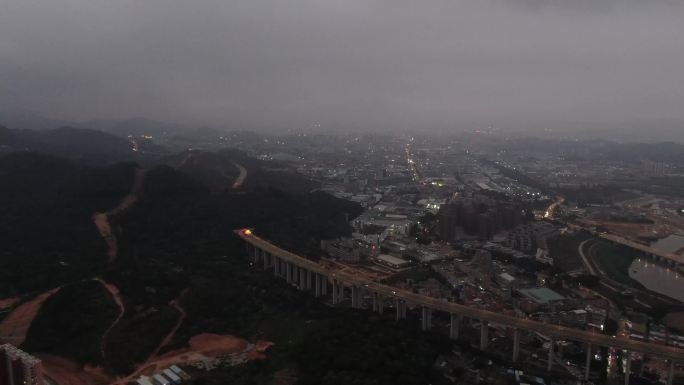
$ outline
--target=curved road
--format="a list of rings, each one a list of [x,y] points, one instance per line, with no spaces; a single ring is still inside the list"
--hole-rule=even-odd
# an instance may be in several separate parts
[[[594,240],[591,238],[588,239],[583,241],[578,247],[579,254],[582,260],[585,267],[591,275],[596,276],[598,275],[593,265],[586,255],[585,256],[584,248],[588,242]]]
[[[234,162],[234,165],[238,168],[240,173],[238,177],[232,186],[233,189],[237,189],[241,187],[247,177],[248,171],[247,173],[247,169],[243,166],[239,164]]]
[[[647,289],[643,289],[625,284],[615,280],[605,273],[599,264],[596,262],[595,249],[597,242],[605,242],[601,240],[590,238],[581,243],[578,248],[579,253],[586,267],[590,274],[600,278],[600,284],[616,292],[621,291],[628,290],[635,293],[635,302],[647,308],[652,308],[651,304],[662,304],[670,306],[681,306],[681,302],[665,295]]]
[[[674,360],[676,362],[684,362],[684,350],[678,348],[605,335],[577,329],[530,320],[474,308],[438,299],[428,297],[394,287],[377,283],[359,276],[324,267],[317,263],[280,248],[253,234],[251,230],[244,229],[234,231],[240,237],[253,246],[259,249],[293,264],[299,267],[324,276],[328,279],[352,286],[365,287],[368,291],[377,293],[387,298],[395,298],[434,310],[463,316],[505,326],[539,333],[546,336],[586,343],[596,346],[604,346],[627,350],[633,352],[638,352]]]

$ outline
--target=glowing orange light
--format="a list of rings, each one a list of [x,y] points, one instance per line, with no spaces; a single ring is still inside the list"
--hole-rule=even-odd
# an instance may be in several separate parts
[[[253,232],[249,229],[247,229],[243,231],[243,234],[246,235],[251,235],[252,233]]]

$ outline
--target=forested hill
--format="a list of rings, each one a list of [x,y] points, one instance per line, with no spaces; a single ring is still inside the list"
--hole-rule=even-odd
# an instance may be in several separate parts
[[[447,348],[443,340],[419,333],[415,326],[379,318],[327,307],[249,264],[240,241],[231,231],[248,226],[282,246],[315,259],[320,256],[320,240],[347,235],[351,231],[346,219],[359,215],[361,206],[318,191],[311,192],[311,183],[288,169],[253,160],[236,151],[201,155],[179,167],[187,153],[165,165],[148,167],[141,173],[135,163],[95,166],[23,151],[0,156],[0,178],[4,183],[0,193],[0,230],[3,248],[0,254],[0,298],[32,296],[43,291],[61,286],[40,308],[21,347],[35,354],[52,354],[81,364],[99,365],[112,377],[129,374],[158,350],[169,335],[173,337],[161,352],[186,346],[191,337],[201,333],[234,334],[251,340],[258,338],[275,342],[266,361],[208,373],[197,378],[196,384],[255,383],[272,379],[284,370],[294,372],[300,384],[381,383],[410,384],[427,383],[435,356]],[[108,218],[119,246],[116,258],[109,261],[106,244],[93,222],[93,213],[109,211],[135,190],[137,200],[125,210],[115,211]],[[245,168],[247,176],[240,188],[230,187],[242,172],[236,164]],[[208,184],[218,169],[222,182]],[[105,288],[117,288],[120,302]],[[187,316],[182,320],[177,306],[182,306]],[[313,351],[313,346],[331,347]],[[340,361],[338,352],[349,359]]]
[[[104,132],[88,129],[69,127],[62,127],[44,131],[22,130],[11,129],[0,126],[0,153],[17,152],[36,152],[47,154],[91,164],[108,164],[123,161],[139,161],[143,159],[143,155],[133,150],[133,146],[127,139],[115,136]]]
[[[315,259],[320,257],[320,240],[349,234],[351,230],[346,220],[361,213],[359,204],[338,199],[319,191],[310,192],[308,181],[286,169],[270,168],[239,153],[209,154],[192,163],[193,171],[205,167],[215,171],[217,164],[233,172],[222,176],[226,186],[206,185],[203,178],[187,169],[162,165],[141,169],[136,163],[119,163],[107,166],[96,166],[43,154],[21,151],[0,155],[0,231],[3,247],[0,253],[0,299],[15,297],[27,299],[47,290],[62,287],[45,304],[30,327],[24,348],[33,353],[48,353],[85,363],[102,364],[111,374],[125,374],[152,354],[178,319],[178,311],[168,304],[185,292],[189,319],[180,333],[178,343],[183,344],[188,333],[216,331],[241,333],[219,308],[206,312],[206,289],[231,283],[219,292],[240,299],[232,307],[235,316],[249,310],[258,299],[237,282],[254,279],[244,256],[244,248],[232,232],[236,228],[253,227],[262,235],[286,247]],[[109,329],[118,312],[107,292],[91,281],[98,277],[112,284],[121,293],[125,314],[108,335],[103,355],[100,348],[104,331]],[[115,259],[110,257],[108,246],[94,222],[94,214],[108,212],[108,221],[118,248]],[[245,183],[238,188],[230,188],[240,172],[237,163],[247,171]],[[135,192],[135,201],[121,210],[114,210]],[[78,303],[67,312],[62,311],[65,304]],[[297,300],[293,300],[288,306],[298,307]],[[262,317],[281,317],[268,313]]]
[[[319,192],[294,194],[277,189],[286,180],[294,186],[307,186],[301,190],[309,190],[308,181],[300,176],[293,178],[280,177],[277,172],[262,171],[258,165],[242,158],[254,180],[238,191],[227,191],[209,186],[191,172],[182,172],[167,166],[157,166],[147,170],[139,202],[129,210],[112,218],[113,227],[121,245],[123,260],[128,255],[158,256],[167,253],[170,258],[177,259],[180,254],[199,256],[211,249],[218,252],[234,228],[245,226],[255,226],[275,239],[298,246],[300,250],[316,250],[320,239],[347,234],[349,229],[344,219],[346,215],[352,217],[360,213],[360,206]],[[120,163],[109,166],[93,166],[52,156],[27,152],[0,155],[0,177],[4,184],[0,192],[0,231],[4,248],[0,253],[0,297],[55,286],[61,282],[99,273],[104,267],[106,245],[93,222],[93,213],[112,210],[131,190],[136,163]],[[231,169],[236,169],[232,161],[220,156],[213,161],[222,161]],[[216,163],[209,163],[205,168],[213,169]]]
[[[100,211],[106,211],[117,205],[130,189],[135,164],[125,163],[103,167],[92,167],[47,155],[22,152],[0,156],[0,179],[2,183],[0,190],[0,229],[2,249],[0,249],[0,298],[25,292],[53,287],[100,271],[104,267],[106,246],[93,223],[93,213]]]

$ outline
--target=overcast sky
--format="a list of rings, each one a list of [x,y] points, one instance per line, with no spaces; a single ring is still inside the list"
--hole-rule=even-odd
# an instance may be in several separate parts
[[[490,124],[502,127],[559,125],[581,123],[611,124],[637,119],[684,119],[684,2],[677,0],[185,0],[1,0],[0,5],[0,107],[7,111],[32,111],[49,116],[73,120],[144,117],[181,122],[267,128],[294,128],[321,124],[323,128],[436,129]]]

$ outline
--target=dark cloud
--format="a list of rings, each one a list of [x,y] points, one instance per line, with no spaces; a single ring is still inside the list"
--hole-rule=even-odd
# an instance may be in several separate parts
[[[356,0],[334,1],[308,0],[200,0],[191,2],[174,0],[79,0],[47,1],[5,0],[0,13],[0,108],[31,110],[66,119],[84,119],[138,116],[186,122],[274,128],[305,127],[316,123],[335,128],[446,128],[477,124],[495,124],[502,127],[578,121],[608,123],[656,117],[684,119],[681,103],[684,98],[684,12],[681,6],[662,0],[641,3],[634,0],[432,0],[425,2],[402,0]]]

